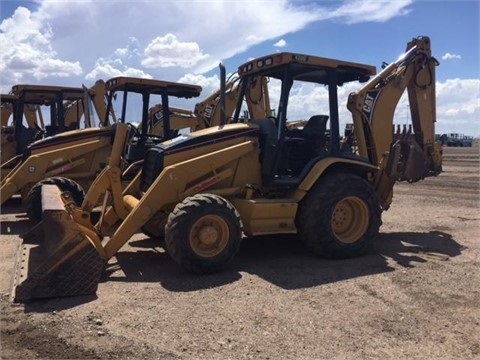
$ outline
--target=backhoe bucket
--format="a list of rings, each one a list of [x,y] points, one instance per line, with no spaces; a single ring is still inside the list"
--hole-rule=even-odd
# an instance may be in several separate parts
[[[36,226],[23,236],[24,240],[17,253],[11,297],[13,302],[27,302],[35,299],[95,294],[105,263],[87,236],[83,233],[67,211],[60,197],[60,190],[54,185],[42,185],[42,194],[43,220]]]

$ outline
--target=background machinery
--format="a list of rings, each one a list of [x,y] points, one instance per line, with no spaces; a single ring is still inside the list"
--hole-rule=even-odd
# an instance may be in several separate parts
[[[23,138],[19,139],[15,134],[15,123],[13,119],[13,114],[19,114],[15,109],[19,106],[20,100],[15,94],[0,94],[0,108],[1,112],[0,116],[1,122],[1,164],[2,164],[15,157],[20,146],[17,146],[17,139],[20,140],[20,145],[25,148],[37,132],[37,124],[43,125],[43,120],[37,104],[24,104],[22,118],[24,115],[29,130],[26,130]]]
[[[87,114],[84,118],[85,107],[89,105],[88,95],[83,88],[58,86],[21,84],[13,86],[10,94],[1,95],[2,109],[2,151],[1,164],[10,163],[3,168],[2,175],[5,175],[5,168],[10,169],[14,166],[16,160],[10,161],[17,155],[21,155],[23,151],[31,142],[66,131],[82,127],[91,127]],[[79,124],[83,116],[85,124]]]
[[[40,141],[27,148],[27,152],[17,157],[2,167],[2,185],[0,192],[3,204],[17,192],[21,192],[29,218],[35,223],[41,221],[40,189],[43,184],[54,184],[69,192],[79,206],[83,202],[84,189],[88,189],[92,180],[106,163],[106,159],[111,149],[111,144],[107,141],[110,135],[107,126],[116,122],[114,107],[117,113],[121,113],[125,116],[132,117],[136,103],[150,106],[147,118],[143,112],[131,120],[131,133],[128,153],[123,158],[123,168],[130,166],[127,174],[122,175],[123,182],[127,181],[137,170],[142,161],[145,150],[154,143],[177,136],[181,130],[193,131],[220,124],[221,111],[219,89],[195,106],[195,115],[190,111],[168,106],[168,111],[164,113],[162,103],[150,105],[156,101],[162,100],[158,89],[177,84],[154,80],[150,82],[144,79],[120,77],[107,81],[107,86],[101,79],[87,92],[94,105],[97,116],[101,121],[98,127],[93,130],[69,133],[50,138],[46,141]],[[256,82],[249,90],[250,95],[246,104],[247,111],[260,111],[264,113],[269,111],[268,95],[264,78],[262,82]],[[238,90],[234,81],[229,81],[226,86],[227,100],[223,108],[231,117],[236,105]],[[120,90],[129,95],[116,100],[116,95]],[[107,113],[107,92],[112,100]],[[48,167],[37,172],[38,164]],[[86,121],[91,119],[85,111]],[[72,147],[68,145],[70,141],[75,141]],[[130,105],[124,108],[123,104],[127,104],[127,98]],[[68,108],[69,114],[74,105]],[[254,101],[258,97],[262,101]],[[17,165],[14,172],[12,166]],[[143,97],[149,95],[146,101]],[[84,113],[77,111],[80,116]],[[146,230],[147,234],[154,235]]]
[[[235,257],[243,236],[294,233],[313,253],[332,258],[346,258],[360,255],[368,251],[381,225],[381,215],[391,204],[395,181],[415,182],[440,173],[442,158],[441,145],[435,142],[435,68],[438,63],[432,55],[428,36],[410,40],[404,55],[377,74],[373,66],[303,54],[279,53],[251,60],[237,69],[240,80],[237,107],[229,123],[182,135],[151,147],[146,152],[141,170],[124,190],[113,181],[108,183],[109,174],[120,170],[123,150],[128,138],[125,125],[119,123],[109,163],[91,186],[81,207],[76,207],[68,195],[49,185],[42,187],[43,221],[23,239],[24,271],[17,273],[14,300],[25,301],[41,297],[68,296],[94,293],[105,265],[135,233],[146,227],[164,232],[166,249],[175,262],[188,271],[206,273],[221,270]],[[279,82],[281,91],[275,118],[266,117],[246,119],[240,116],[249,85],[261,76]],[[303,128],[288,130],[289,102],[298,86],[307,86],[322,85],[328,90],[328,104],[319,104]],[[347,106],[352,115],[356,151],[341,144],[337,88],[348,82],[366,83],[357,91],[350,94]],[[408,136],[394,135],[394,108],[407,88],[413,128]],[[104,196],[100,220],[91,222],[91,209]],[[38,245],[27,244],[35,238]]]
[[[195,105],[194,110],[192,111],[180,108],[170,107],[170,122],[177,124],[176,128],[182,128],[189,130],[185,132],[191,132],[214,126],[221,125],[222,121],[228,124],[232,119],[239,100],[239,76],[233,73],[227,80],[222,82],[224,85]],[[260,77],[249,84],[243,103],[243,115],[257,117],[266,117],[270,116],[271,110],[267,82],[267,78]],[[154,125],[162,120],[162,108],[161,104],[157,104],[150,109],[150,115],[148,128],[155,128],[154,134],[160,135],[163,127]],[[225,77],[225,67],[220,63],[220,73]],[[222,114],[225,118],[222,120]]]
[[[129,111],[128,116],[148,117],[148,107],[159,101],[164,101],[165,109],[168,109],[168,97],[183,97],[187,98],[199,96],[202,89],[198,86],[138,78],[116,77],[104,82],[99,80],[89,92],[98,117],[101,121],[100,126],[69,131],[37,141],[29,145],[22,154],[17,157],[13,169],[4,164],[2,168],[2,178],[0,192],[2,204],[15,194],[20,193],[24,201],[28,216],[35,222],[41,221],[40,189],[43,184],[54,184],[58,186],[64,191],[68,191],[78,204],[82,203],[84,195],[84,189],[88,188],[95,177],[105,165],[112,149],[112,140],[114,136],[115,126],[110,126],[117,122],[116,113],[120,114],[122,121]],[[146,138],[147,129],[138,130],[131,126],[139,135],[143,131],[143,135],[137,136],[137,143],[145,145],[142,139]],[[124,163],[139,160],[132,150],[127,156]],[[157,137],[156,141],[160,141],[166,137]],[[167,127],[168,121],[163,123]]]
[[[472,147],[474,141],[474,137],[458,133],[446,133],[448,134],[437,135],[438,140],[442,142],[443,145],[451,147]]]

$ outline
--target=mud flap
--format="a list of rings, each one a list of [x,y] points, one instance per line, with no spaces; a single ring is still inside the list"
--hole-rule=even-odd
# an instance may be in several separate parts
[[[95,294],[104,268],[105,263],[87,236],[83,234],[66,210],[60,198],[58,188],[54,185],[43,185],[42,190],[42,221],[29,232],[23,236],[23,241],[17,252],[12,288],[11,301],[16,302],[27,302],[35,299]]]

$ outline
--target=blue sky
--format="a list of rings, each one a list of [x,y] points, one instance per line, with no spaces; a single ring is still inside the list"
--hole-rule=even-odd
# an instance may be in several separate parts
[[[0,7],[0,90],[7,93],[15,83],[79,85],[91,86],[96,80],[121,75],[147,77],[198,84],[203,87],[205,97],[219,87],[218,63],[223,60],[229,73],[236,71],[237,66],[251,58],[281,51],[298,52],[371,64],[380,69],[381,63],[394,61],[404,50],[407,42],[413,37],[424,35],[431,37],[433,54],[441,62],[437,70],[437,133],[457,132],[480,137],[480,1],[475,1],[381,0],[343,1],[275,0],[265,1],[241,0],[237,1],[189,0],[135,1],[95,0],[69,1],[51,0],[19,1],[1,0]],[[408,119],[406,98],[398,106],[396,116],[399,120]],[[357,85],[340,90],[340,104],[345,103],[349,92],[354,90]],[[188,109],[193,109],[194,102],[178,104]],[[342,104],[341,114],[348,118],[348,113]]]

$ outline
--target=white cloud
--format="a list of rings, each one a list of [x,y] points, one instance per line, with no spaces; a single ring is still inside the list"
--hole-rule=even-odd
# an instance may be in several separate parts
[[[82,74],[82,68],[79,61],[69,61],[58,58],[57,52],[53,49],[52,40],[54,33],[49,23],[44,23],[33,14],[26,8],[22,7],[18,7],[11,18],[3,20],[0,24],[0,47],[2,50],[0,54],[0,69],[2,85],[6,83],[10,86],[16,83],[27,80],[41,80],[49,76],[56,77],[64,77],[77,76]]]
[[[436,81],[436,112],[437,116],[436,129],[436,133],[440,134],[444,133],[455,132],[464,133],[465,135],[480,136],[480,79],[449,79],[443,82]],[[408,99],[405,93],[400,100],[395,116],[400,123],[404,123],[409,121],[410,117],[408,105]]]
[[[461,59],[461,55],[453,54],[452,54],[448,52],[446,53],[442,56],[443,61],[444,60],[457,59]]]
[[[200,61],[209,58],[209,54],[203,54],[199,46],[196,42],[180,42],[175,35],[169,33],[162,37],[158,37],[152,40],[145,49],[145,57],[141,62],[142,65],[148,68],[161,68],[177,66],[183,68],[190,68],[195,65]]]
[[[127,58],[140,57],[141,55],[139,49],[139,42],[137,38],[133,37],[129,37],[128,39],[127,46],[123,48],[117,48],[114,53],[117,56],[121,58]]]
[[[285,35],[299,31],[312,22],[328,19],[351,22],[355,19],[362,21],[376,21],[403,14],[408,1],[383,2],[363,1],[357,6],[340,3],[299,2],[288,0],[256,2],[254,10],[244,2],[220,1],[209,0],[207,7],[204,2],[165,0],[161,2],[144,1],[138,0],[133,8],[130,1],[103,1],[85,0],[66,3],[56,0],[36,0],[37,7],[34,12],[20,6],[13,16],[2,21],[0,25],[0,86],[4,89],[20,81],[34,82],[38,81],[54,83],[59,82],[81,83],[95,75],[130,71],[147,73],[146,68],[153,77],[173,81],[179,78],[187,71],[191,73],[204,73],[217,67],[219,58],[225,60],[267,40],[278,39]],[[104,58],[112,62],[121,58],[123,67],[106,66]],[[285,44],[281,41],[274,45],[279,47]]]
[[[123,64],[121,59],[115,59],[113,60],[100,58],[97,61],[92,71],[89,72],[85,77],[85,79],[93,83],[99,79],[108,79],[112,77],[123,76],[145,78],[153,78],[152,76],[142,70],[126,66]]]
[[[411,0],[398,0],[394,1],[388,0],[354,0],[346,2],[341,6],[330,13],[329,18],[341,20],[349,24],[352,24],[366,22],[385,22],[394,17],[401,16],[408,14],[411,11],[406,7],[414,2]]]
[[[180,78],[178,82],[190,84],[194,84],[198,85],[202,87],[202,97],[205,97],[212,93],[218,89],[220,85],[220,81],[218,76],[216,75],[209,77],[203,75],[197,74],[186,74]]]
[[[188,1],[166,0],[159,2],[137,0],[133,8],[131,1],[102,1],[88,0],[65,2],[54,0],[37,0],[38,8],[34,12],[20,6],[11,17],[2,20],[0,24],[0,89],[7,92],[13,84],[21,82],[82,84],[87,80],[92,83],[98,79],[122,75],[178,81],[202,85],[204,89],[201,98],[207,96],[219,87],[218,75],[207,77],[207,72],[216,68],[220,59],[226,61],[265,41],[278,41],[273,45],[279,48],[286,45],[288,35],[299,31],[314,22],[329,20],[351,24],[363,22],[384,22],[392,18],[408,14],[412,0],[359,0],[340,2],[302,2],[286,0],[256,2],[253,12],[249,2],[217,1]],[[454,127],[461,123],[465,125],[465,132],[479,134],[479,80],[452,79],[437,84],[437,127],[449,131],[458,131]],[[305,88],[293,97],[290,110],[291,118],[302,116],[301,109],[324,111],[314,108],[319,100],[324,100],[325,90]],[[344,105],[349,92],[355,90],[347,85],[339,89],[341,119],[350,119],[350,114]],[[460,59],[461,55],[446,53],[442,59]],[[273,99],[276,95],[274,87],[270,93]],[[247,61],[251,54],[245,54],[243,59]],[[406,106],[398,104],[401,111]]]
[[[463,132],[469,135],[480,136],[480,79],[449,79],[442,83],[437,83],[437,117],[438,125],[443,133],[450,132]]]

